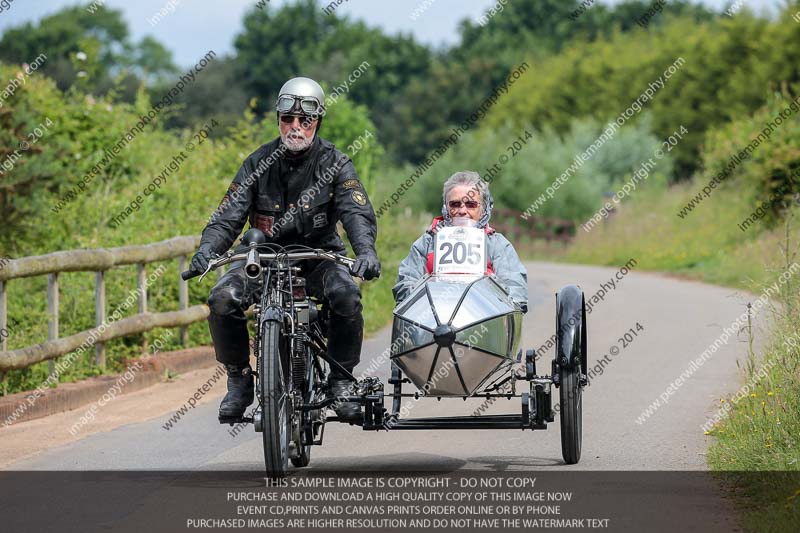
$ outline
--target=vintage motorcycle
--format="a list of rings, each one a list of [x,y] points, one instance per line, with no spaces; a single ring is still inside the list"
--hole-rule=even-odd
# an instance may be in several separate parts
[[[560,389],[561,456],[568,465],[580,460],[582,437],[582,389],[586,385],[587,351],[586,311],[582,292],[576,285],[566,285],[556,296],[556,352],[551,375],[537,376],[535,350],[526,350],[524,372],[513,371],[513,361],[522,361],[522,350],[518,351],[523,313],[493,276],[484,274],[483,270],[468,273],[451,268],[423,278],[395,310],[390,354],[392,394],[384,394],[384,385],[378,377],[356,378],[327,354],[327,307],[306,293],[300,262],[325,260],[351,267],[355,260],[332,252],[299,245],[279,246],[265,243],[264,234],[253,228],[244,234],[240,248],[211,261],[201,277],[224,265],[243,261],[246,278],[261,287],[261,299],[255,306],[256,404],[251,416],[219,421],[227,424],[251,423],[262,436],[267,477],[286,476],[290,463],[298,468],[309,465],[312,445],[322,445],[325,422],[345,422],[325,414],[326,409],[338,401],[355,401],[363,406],[361,421],[355,422],[365,430],[440,429],[545,429],[554,419],[551,397],[551,385]],[[520,414],[416,418],[402,417],[401,398],[421,396],[434,398],[520,398]],[[350,396],[330,397],[327,393],[329,368],[336,367],[353,381]],[[451,259],[475,260],[474,254],[452,253]],[[412,383],[420,390],[404,394],[403,384]],[[527,382],[527,388],[517,395],[517,382]],[[386,396],[393,398],[391,412],[384,406]],[[470,251],[480,251],[482,245],[473,241]],[[184,281],[198,274],[187,271],[182,274]]]
[[[219,419],[224,424],[252,423],[256,431],[262,433],[266,472],[271,478],[286,475],[289,462],[298,467],[309,465],[312,444],[321,445],[325,422],[324,409],[336,400],[326,398],[328,369],[333,365],[353,378],[341,365],[327,354],[327,309],[306,293],[306,285],[299,262],[327,260],[351,267],[355,260],[332,252],[300,245],[280,246],[266,243],[265,235],[258,229],[250,229],[244,234],[240,248],[210,261],[207,270],[200,274],[189,271],[180,274],[185,281],[198,275],[201,279],[211,271],[232,263],[244,262],[243,270],[253,288],[260,288],[261,299],[254,307],[256,333],[253,345],[256,358],[256,406],[249,417]]]

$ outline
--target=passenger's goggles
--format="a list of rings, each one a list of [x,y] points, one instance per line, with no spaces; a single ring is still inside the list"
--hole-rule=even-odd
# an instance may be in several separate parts
[[[453,200],[448,202],[449,209],[459,209],[463,204],[466,208],[471,209],[475,209],[479,206],[479,202],[474,200],[461,201],[459,200]]]
[[[290,95],[280,95],[276,104],[276,110],[280,113],[303,113],[307,115],[311,115],[321,113],[322,111],[320,103],[316,98],[310,97],[302,97]]]

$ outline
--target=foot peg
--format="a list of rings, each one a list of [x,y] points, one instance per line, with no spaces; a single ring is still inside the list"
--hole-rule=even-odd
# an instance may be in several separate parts
[[[329,383],[328,391],[329,397],[336,399],[332,407],[336,414],[335,421],[344,421],[354,423],[362,420],[362,414],[361,405],[357,402],[340,400],[340,398],[350,397],[357,392],[353,389],[353,383],[348,380],[340,379],[332,379]]]
[[[241,416],[243,417],[225,416],[219,415],[218,419],[220,424],[225,425],[223,424],[228,424],[232,426],[236,424],[243,423],[253,423],[253,418],[251,417]]]

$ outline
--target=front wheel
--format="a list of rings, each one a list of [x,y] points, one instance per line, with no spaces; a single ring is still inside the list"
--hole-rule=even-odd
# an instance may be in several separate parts
[[[261,362],[260,366],[262,374],[260,378],[261,384],[259,392],[262,410],[263,429],[262,433],[266,472],[267,477],[273,478],[285,476],[288,469],[289,456],[290,416],[290,401],[288,385],[288,359],[282,345],[283,323],[273,320],[266,320],[263,324],[261,333],[260,354]]]

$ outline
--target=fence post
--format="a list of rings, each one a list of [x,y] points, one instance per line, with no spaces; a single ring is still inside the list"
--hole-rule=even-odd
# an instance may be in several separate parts
[[[137,283],[138,305],[138,313],[141,314],[147,313],[147,308],[148,300],[147,296],[146,273],[146,265],[142,263],[143,264],[137,264]],[[146,335],[142,333],[142,344],[141,349],[143,354],[147,352],[147,344]]]
[[[184,281],[179,275],[179,309],[184,310],[188,308],[188,282]],[[180,342],[182,346],[186,346],[188,339],[188,327],[184,326],[180,328]],[[187,256],[182,254],[179,258],[179,273],[185,271],[187,266]]]
[[[7,317],[6,294],[6,286],[5,281],[0,280],[0,330],[7,331]],[[7,350],[7,335],[0,335],[0,350],[5,351]],[[5,373],[0,371],[0,382],[2,382],[3,392],[5,395],[7,392],[7,383],[4,381]]]
[[[96,327],[101,326],[106,321],[105,296],[104,271],[97,271],[96,276]],[[105,370],[106,364],[106,356],[105,343],[98,341],[95,346],[95,363]]]
[[[147,297],[146,274],[146,268],[144,264],[137,264],[137,280],[138,302],[138,313],[141,314],[147,313]]]
[[[6,287],[6,282],[1,280],[0,281],[0,330],[7,331],[7,310]],[[7,351],[8,348],[7,343],[7,335],[0,335],[0,350]]]
[[[48,289],[47,298],[48,318],[48,340],[52,341],[58,339],[59,335],[59,290],[58,273],[52,273],[48,275]],[[48,375],[51,376],[55,371],[55,359],[48,360]]]

